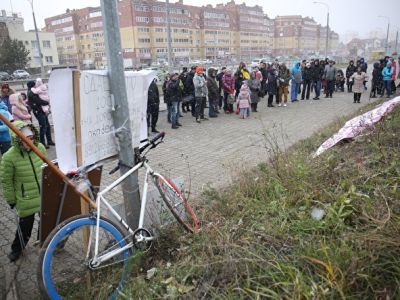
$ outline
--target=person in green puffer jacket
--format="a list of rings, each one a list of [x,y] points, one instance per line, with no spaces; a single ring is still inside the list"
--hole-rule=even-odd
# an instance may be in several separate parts
[[[11,141],[12,147],[4,154],[0,164],[0,175],[3,192],[5,199],[12,209],[15,207],[19,216],[19,226],[23,237],[19,236],[17,231],[11,247],[11,252],[8,256],[11,262],[17,260],[20,256],[31,235],[34,222],[35,215],[40,209],[41,172],[42,160],[12,131]],[[42,153],[46,154],[45,147],[39,141],[39,134],[34,125],[25,123],[21,121],[15,121],[14,124],[26,137],[32,140]]]

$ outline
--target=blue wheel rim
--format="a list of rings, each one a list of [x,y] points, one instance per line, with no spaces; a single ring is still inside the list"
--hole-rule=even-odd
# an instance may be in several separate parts
[[[52,279],[50,270],[53,253],[57,246],[60,241],[66,236],[70,235],[71,232],[78,228],[83,226],[88,225],[96,226],[96,218],[91,218],[88,217],[75,220],[69,223],[64,226],[55,234],[53,238],[48,245],[43,261],[42,268],[43,283],[47,291],[48,295],[51,299],[63,299],[58,293],[55,287]],[[111,233],[116,240],[119,241],[120,247],[126,246],[126,242],[123,236],[115,227],[115,226],[104,220],[100,218],[100,227],[106,230]],[[124,265],[124,271],[120,282],[118,286],[114,292],[110,295],[109,299],[115,299],[122,289],[124,285],[126,278],[127,264],[126,260],[129,256],[129,250],[125,250],[123,254],[125,260]]]

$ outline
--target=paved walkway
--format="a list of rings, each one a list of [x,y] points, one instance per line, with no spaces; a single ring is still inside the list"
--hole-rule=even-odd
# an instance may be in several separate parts
[[[259,112],[251,115],[250,119],[244,120],[239,119],[237,115],[228,115],[222,114],[217,118],[197,124],[188,112],[180,121],[184,126],[174,131],[166,121],[166,112],[160,113],[159,129],[166,131],[165,143],[153,150],[148,156],[154,169],[172,178],[183,176],[185,191],[191,191],[192,197],[198,195],[209,186],[216,187],[221,187],[229,183],[231,179],[230,174],[237,174],[241,167],[249,168],[265,160],[269,156],[268,144],[264,134],[275,136],[280,145],[286,148],[300,140],[308,137],[329,123],[342,116],[350,114],[368,102],[368,93],[362,95],[361,104],[353,104],[352,94],[344,93],[335,93],[333,99],[322,99],[318,101],[306,100],[288,104],[288,107],[266,108],[266,98],[259,105]],[[39,294],[36,288],[36,267],[38,249],[33,244],[32,238],[23,257],[15,264],[10,264],[7,258],[16,228],[16,219],[0,195],[0,264],[3,269],[0,272],[0,293],[3,297],[7,292],[7,299],[31,299]],[[115,192],[114,203],[121,203],[121,195]],[[111,181],[114,177],[107,175],[103,179],[103,184]],[[50,158],[55,159],[55,152],[53,147],[49,152]],[[106,170],[115,166],[115,161],[105,166]],[[36,236],[36,226],[32,235]]]

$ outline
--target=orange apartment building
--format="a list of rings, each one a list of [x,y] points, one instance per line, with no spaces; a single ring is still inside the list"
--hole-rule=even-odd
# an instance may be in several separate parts
[[[323,43],[319,36],[322,28],[313,19],[296,16],[281,16],[273,20],[264,13],[262,7],[257,5],[252,7],[242,4],[237,4],[232,0],[225,4],[218,4],[214,7],[210,5],[200,7],[183,4],[182,0],[170,4],[170,13],[172,56],[175,62],[187,62],[198,59],[206,59],[226,61],[239,60],[249,60],[255,57],[260,57],[273,54],[277,55],[318,52]],[[167,49],[166,8],[165,3],[154,0],[118,0],[118,6],[121,38],[121,42],[124,54],[124,59],[127,64],[150,63],[167,59]],[[67,10],[66,13],[45,19],[46,30],[55,33],[60,62],[63,65],[78,65],[84,68],[104,68],[107,62],[106,58],[101,11],[101,7],[87,7],[82,9]],[[330,37],[335,37],[333,31]]]

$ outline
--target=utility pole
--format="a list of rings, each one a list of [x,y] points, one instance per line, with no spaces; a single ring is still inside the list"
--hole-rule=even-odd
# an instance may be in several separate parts
[[[388,54],[389,38],[389,34],[390,22],[390,18],[387,16],[378,16],[379,18],[383,18],[387,19],[388,22],[387,27],[386,45],[385,46],[385,54],[388,55],[389,53]]]
[[[396,54],[399,55],[400,55],[400,53],[397,52],[398,44],[398,38],[399,32],[397,29],[396,34],[395,47],[394,52],[398,53]]]
[[[36,40],[37,45],[39,54],[41,71],[41,77],[45,77],[45,73],[43,61],[43,55],[41,51],[41,49],[39,37],[38,32],[35,15],[33,5],[33,0],[28,0],[31,6],[35,30]]]
[[[329,57],[328,56],[329,48],[329,20],[330,12],[329,5],[327,3],[319,1],[315,1],[312,3],[317,4],[319,4],[324,5],[327,9],[327,15],[326,36],[325,54],[325,58]]]
[[[329,10],[328,8],[327,17],[327,26],[326,41],[325,54],[325,58],[329,57],[328,56],[329,46],[329,30],[330,32],[329,25]]]
[[[114,127],[118,129],[117,136],[119,151],[119,159],[121,163],[120,171],[121,175],[125,173],[129,170],[129,166],[133,166],[135,162],[135,158],[132,143],[131,127],[123,64],[123,57],[121,43],[117,5],[117,0],[101,0],[104,34],[104,38],[106,46],[108,75],[109,79],[111,98],[114,107],[112,114]],[[124,180],[122,184],[126,219],[128,224],[132,229],[136,228],[138,224],[141,204],[140,200],[138,180],[138,172],[135,172]]]
[[[170,13],[169,4],[169,0],[166,0],[166,9],[167,27],[167,37],[168,41],[167,45],[168,57],[168,73],[171,74],[173,69],[172,52],[172,47],[171,43],[172,43],[170,20]]]

